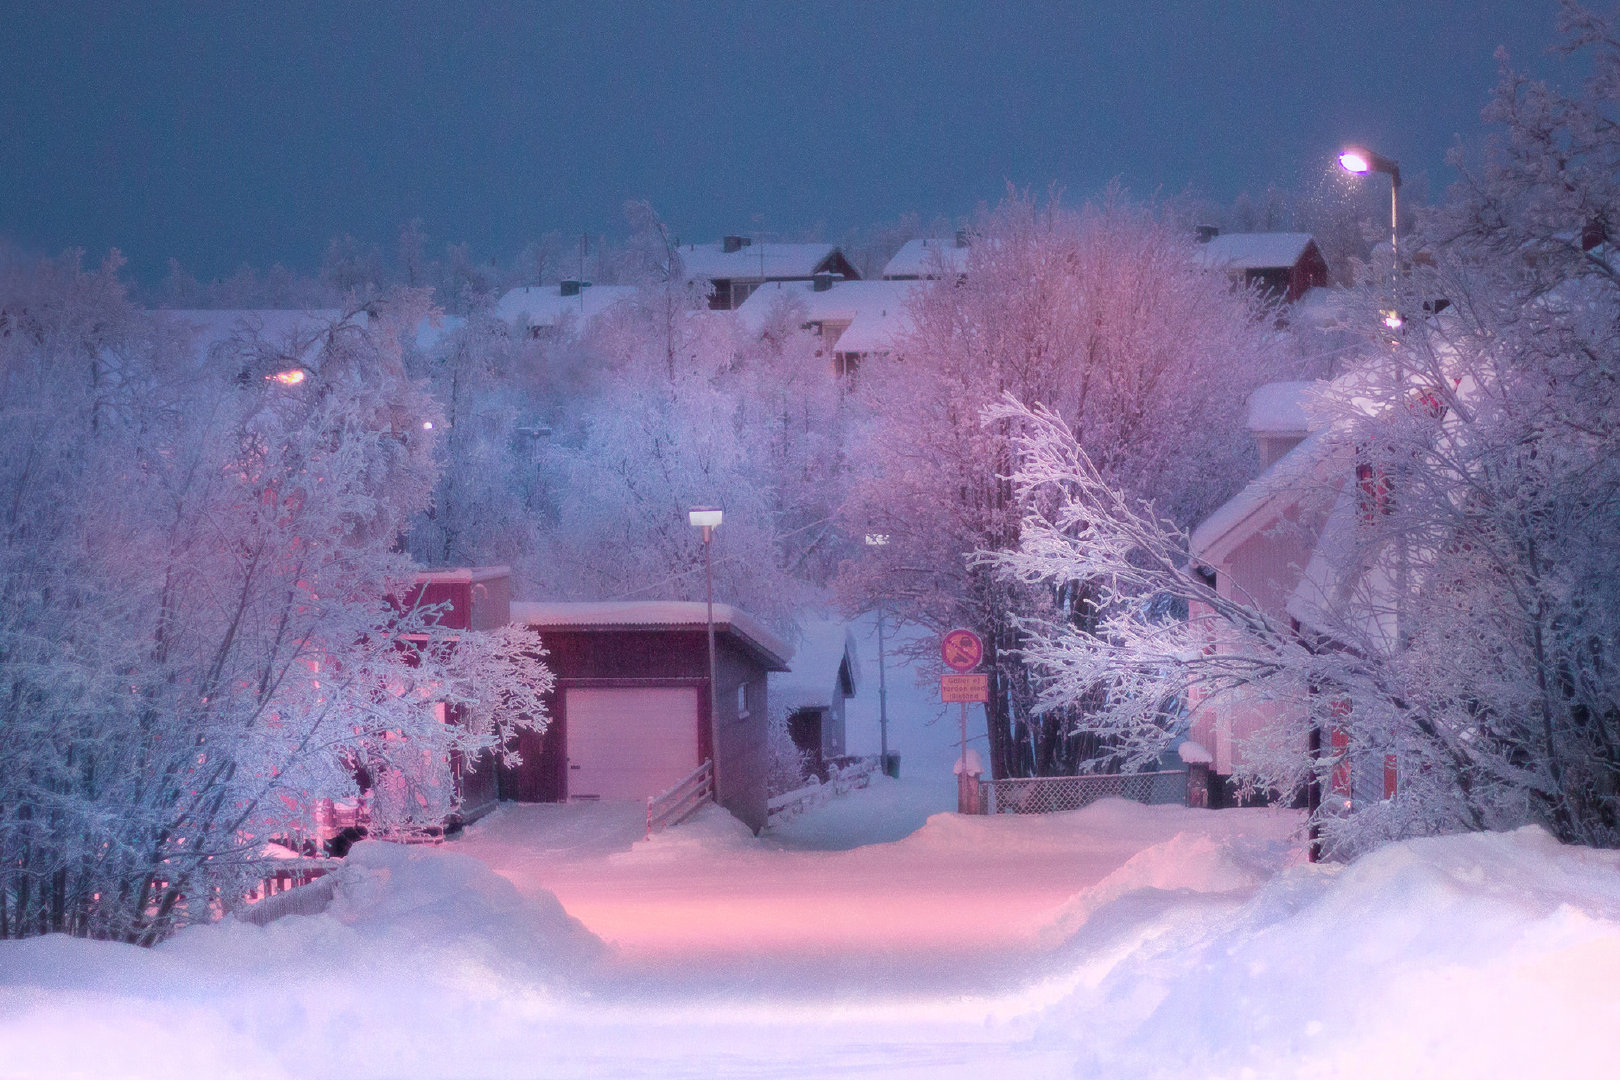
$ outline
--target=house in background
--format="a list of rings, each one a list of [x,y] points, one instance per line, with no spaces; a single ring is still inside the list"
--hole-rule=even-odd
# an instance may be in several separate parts
[[[1297,302],[1310,288],[1325,287],[1328,282],[1328,267],[1317,243],[1310,234],[1290,232],[1219,234],[1213,227],[1205,226],[1199,230],[1200,245],[1196,257],[1200,266],[1223,270],[1246,284],[1255,285],[1286,303]]]
[[[846,624],[835,621],[817,621],[805,626],[791,672],[778,673],[771,677],[771,701],[776,714],[785,716],[793,742],[805,758],[807,768],[825,782],[833,760],[846,756],[846,702],[859,691],[860,667],[854,640]]]
[[[1289,383],[1264,386],[1251,396],[1247,426],[1260,448],[1262,473],[1195,528],[1189,541],[1193,562],[1222,598],[1244,603],[1287,625],[1291,618],[1288,609],[1324,524],[1328,491],[1343,479],[1340,463],[1325,453],[1318,427],[1308,418],[1308,399],[1323,384]],[[1190,699],[1192,741],[1209,753],[1211,806],[1223,806],[1230,797],[1233,773],[1244,763],[1245,743],[1256,734],[1286,721],[1287,705],[1232,693],[1212,701],[1195,692]]]
[[[1311,640],[1316,648],[1385,651],[1395,646],[1393,569],[1378,560],[1366,561],[1358,548],[1363,521],[1378,513],[1383,484],[1358,464],[1353,453],[1329,440],[1326,422],[1314,415],[1313,400],[1329,387],[1326,382],[1289,382],[1260,387],[1251,397],[1247,425],[1259,448],[1263,472],[1194,530],[1189,541],[1193,563],[1222,597],[1250,606]],[[1189,697],[1191,742],[1209,754],[1210,806],[1230,805],[1233,774],[1245,763],[1245,743],[1259,734],[1281,730],[1305,740],[1304,702],[1232,691],[1212,700],[1197,692]],[[1364,759],[1348,760],[1333,773],[1332,794],[1353,807],[1392,796],[1396,780],[1394,759],[1365,752]],[[1331,753],[1348,744],[1343,731],[1318,732],[1319,752]]]
[[[968,238],[965,231],[958,231],[952,239],[929,238],[908,240],[886,264],[882,274],[883,279],[894,281],[914,281],[941,278],[959,278],[965,273],[968,255]]]
[[[737,311],[738,322],[751,331],[759,334],[784,310],[790,311],[796,324],[821,338],[816,355],[828,358],[835,372],[848,375],[866,358],[875,354],[895,352],[911,325],[908,308],[909,298],[916,285],[910,282],[839,280],[830,275],[818,275],[809,281],[772,282],[755,289]]]
[[[558,336],[571,330],[577,333],[606,311],[633,298],[637,292],[633,286],[599,285],[572,280],[553,285],[526,286],[510,290],[499,299],[493,309],[494,316],[532,338],[540,339]]]
[[[716,762],[719,803],[756,831],[766,824],[768,672],[787,672],[791,649],[743,613],[726,604],[715,604],[717,747],[711,734],[706,609],[702,602],[513,602],[511,620],[534,631],[557,682],[548,704],[551,723],[543,734],[523,733],[517,740],[522,763],[500,770],[500,797],[522,801],[639,800],[662,793],[711,758]]]
[[[828,244],[756,242],[749,237],[732,235],[715,244],[686,245],[678,249],[686,274],[711,281],[710,307],[715,310],[734,310],[740,307],[754,290],[766,282],[811,281],[821,274],[842,281],[860,280],[860,274],[837,247]]]

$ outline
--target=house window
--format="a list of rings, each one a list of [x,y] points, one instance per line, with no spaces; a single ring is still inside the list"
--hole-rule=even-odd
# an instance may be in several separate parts
[[[736,715],[739,720],[746,719],[749,715],[746,696],[747,683],[738,685],[736,692]]]
[[[733,281],[731,285],[731,305],[733,310],[741,306],[758,286],[761,282],[751,281]]]
[[[1383,469],[1370,463],[1362,462],[1356,466],[1357,506],[1362,522],[1371,524],[1381,515],[1389,515],[1391,508],[1391,488],[1388,476]]]

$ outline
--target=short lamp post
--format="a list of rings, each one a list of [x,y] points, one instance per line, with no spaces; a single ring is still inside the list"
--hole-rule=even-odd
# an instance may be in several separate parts
[[[715,802],[720,802],[719,737],[716,655],[713,607],[712,546],[713,532],[721,524],[723,513],[719,507],[691,508],[688,515],[690,525],[700,529],[705,553],[706,583],[706,621],[707,631],[709,716],[711,739],[711,771]]]
[[[877,614],[880,706],[880,769],[884,775],[891,775],[887,739],[886,708],[886,679],[884,625],[884,609],[880,598]],[[888,544],[890,537],[886,534],[867,533],[864,538],[866,545],[873,547],[880,547]]]
[[[1339,156],[1339,164],[1347,171],[1359,175],[1371,172],[1387,173],[1391,180],[1392,306],[1392,311],[1384,320],[1389,329],[1399,329],[1401,322],[1399,307],[1398,197],[1401,182],[1399,163],[1363,147],[1353,146],[1345,149]]]

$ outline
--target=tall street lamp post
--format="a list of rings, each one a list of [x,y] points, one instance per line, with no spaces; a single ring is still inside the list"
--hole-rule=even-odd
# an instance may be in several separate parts
[[[878,607],[878,630],[880,713],[880,768],[883,773],[891,776],[887,739],[886,716],[886,685],[884,623],[884,609],[880,599]],[[889,541],[889,535],[868,533],[864,539],[867,546],[878,547],[886,545]]]
[[[712,544],[713,532],[721,523],[723,514],[719,507],[693,508],[689,511],[689,525],[700,529],[705,553],[706,579],[706,613],[708,664],[709,718],[711,733],[711,770],[715,802],[720,802],[719,739],[715,637],[713,611],[712,565]]]
[[[1398,195],[1401,184],[1401,177],[1398,163],[1363,147],[1353,146],[1345,149],[1339,156],[1339,163],[1346,171],[1356,174],[1378,172],[1387,174],[1391,180],[1392,305],[1392,311],[1384,320],[1391,329],[1398,329],[1401,324],[1398,296],[1399,282],[1398,225]]]

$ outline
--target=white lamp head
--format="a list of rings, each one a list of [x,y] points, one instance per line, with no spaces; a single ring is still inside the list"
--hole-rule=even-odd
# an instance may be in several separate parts
[[[1339,155],[1339,163],[1347,171],[1358,174],[1363,174],[1372,171],[1372,164],[1369,153],[1358,148],[1348,148]]]
[[[719,526],[722,521],[723,512],[721,508],[712,507],[692,508],[689,512],[689,523],[692,527],[711,529]]]

